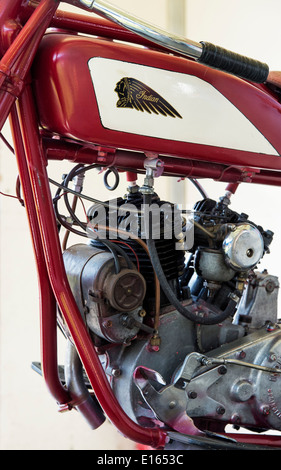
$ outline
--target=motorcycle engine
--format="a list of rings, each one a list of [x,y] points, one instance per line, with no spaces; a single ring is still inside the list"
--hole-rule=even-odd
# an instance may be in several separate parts
[[[159,207],[159,237],[155,242],[158,258],[171,291],[186,310],[187,316],[170,302],[167,290],[161,288],[157,292],[157,280],[144,235],[142,206],[144,197],[138,186],[133,186],[125,197],[114,201],[113,210],[107,210],[104,219],[104,237],[88,239],[88,243],[72,246],[64,251],[64,263],[72,291],[118,401],[130,418],[145,426],[165,426],[177,431],[189,433],[191,420],[198,429],[221,431],[230,424],[260,431],[271,429],[281,430],[280,366],[281,360],[281,333],[277,318],[278,279],[265,271],[257,272],[257,265],[269,248],[274,233],[250,221],[247,215],[237,213],[229,208],[229,201],[225,196],[218,201],[206,198],[195,204],[193,214],[194,241],[191,248],[178,250],[179,242],[188,229],[186,218],[182,216],[180,231],[172,230],[174,235],[167,237],[165,230],[166,215],[164,209],[167,203],[154,194],[151,201]],[[88,212],[88,219],[97,223],[97,215],[101,207],[96,203]],[[123,230],[117,233],[110,230],[112,217]],[[125,237],[124,233],[132,228],[133,223],[138,234],[134,237]]]

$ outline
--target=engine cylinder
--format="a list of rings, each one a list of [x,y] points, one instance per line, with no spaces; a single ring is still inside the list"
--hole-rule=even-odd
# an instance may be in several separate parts
[[[155,193],[152,198],[152,206],[156,207],[157,218],[154,222],[153,227],[159,235],[155,241],[156,247],[161,264],[166,277],[174,291],[178,293],[179,289],[178,279],[184,273],[185,259],[185,252],[182,250],[176,250],[176,244],[179,240],[175,235],[175,226],[173,218],[173,205],[161,200]],[[143,229],[143,216],[141,212],[143,201],[143,195],[136,186],[134,191],[129,191],[125,198],[121,198],[111,201],[107,201],[108,205],[112,204],[112,207],[117,209],[110,210],[105,213],[105,208],[97,204],[91,207],[88,211],[88,218],[95,221],[97,225],[101,222],[103,226],[111,227],[112,220],[120,230],[127,231],[132,231],[145,242],[145,235]],[[128,236],[126,240],[126,245],[122,245],[122,248],[134,263],[137,255],[141,273],[145,278],[147,286],[147,293],[150,298],[154,298],[154,271],[148,254],[138,242]],[[92,246],[100,246],[98,238],[91,240]],[[110,228],[105,232],[105,236],[110,240],[111,235]],[[124,238],[118,234],[118,240],[124,241]],[[130,212],[132,209],[135,211],[133,218]],[[161,297],[164,303],[166,303],[164,294]],[[169,234],[166,233],[167,225],[169,226]],[[167,211],[168,206],[171,210]]]

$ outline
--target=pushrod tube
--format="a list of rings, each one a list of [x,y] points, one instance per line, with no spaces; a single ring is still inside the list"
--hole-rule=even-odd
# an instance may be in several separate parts
[[[166,432],[158,428],[144,428],[133,422],[123,411],[114,395],[82,318],[75,301],[66,276],[53,208],[46,167],[46,162],[39,136],[36,115],[31,88],[27,86],[24,90],[19,100],[19,113],[21,129],[25,149],[26,161],[29,172],[29,177],[40,230],[45,259],[50,282],[59,307],[71,334],[81,360],[100,405],[109,419],[123,435],[134,441],[157,448],[164,447],[167,439]]]

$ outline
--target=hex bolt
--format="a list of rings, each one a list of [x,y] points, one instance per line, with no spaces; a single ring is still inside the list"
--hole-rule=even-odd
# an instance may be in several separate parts
[[[113,368],[111,372],[112,376],[115,377],[115,378],[120,376],[121,374],[121,370],[117,368]]]
[[[206,357],[202,357],[201,360],[201,364],[204,366],[208,366],[212,364],[212,361]]]
[[[272,352],[273,353],[270,353],[269,357],[269,361],[272,362],[276,361],[277,359],[277,358],[276,354]]]
[[[169,408],[171,409],[175,408],[176,404],[176,401],[172,400],[169,404]]]
[[[146,311],[143,309],[141,309],[138,314],[140,317],[145,317],[146,315]]]
[[[218,368],[218,373],[221,375],[225,375],[227,372],[227,367],[223,365]]]
[[[240,424],[241,420],[239,415],[238,413],[234,413],[231,417],[231,423],[232,421],[233,425],[237,425],[236,426]]]
[[[265,288],[268,293],[272,293],[274,291],[275,287],[274,283],[272,281],[268,281],[266,284]]]
[[[225,408],[221,405],[219,405],[216,409],[216,413],[219,415],[223,415],[225,412]]]
[[[236,355],[237,359],[241,359],[240,360],[245,358],[246,356],[246,352],[243,350],[242,350],[238,352],[237,353]]]
[[[270,407],[268,405],[264,405],[261,407],[261,411],[264,416],[268,416],[270,413]]]
[[[246,252],[247,257],[252,257],[254,252],[253,249],[248,249]]]

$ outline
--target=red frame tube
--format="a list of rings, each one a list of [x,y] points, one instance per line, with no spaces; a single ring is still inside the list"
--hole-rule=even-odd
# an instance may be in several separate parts
[[[231,438],[239,442],[251,445],[259,445],[273,447],[278,448],[276,447],[281,447],[281,440],[280,436],[276,435],[263,435],[235,433],[229,433],[231,434],[226,434],[226,437]]]
[[[50,392],[59,404],[63,405],[71,400],[69,395],[61,383],[58,374],[57,351],[57,334],[56,311],[56,302],[49,280],[42,244],[41,235],[36,214],[36,210],[25,157],[25,152],[21,136],[21,131],[19,123],[17,111],[14,105],[11,111],[10,118],[10,122],[20,176],[22,189],[27,213],[38,273],[40,300],[41,347],[42,367],[43,376]]]
[[[27,189],[30,183],[35,206],[28,205],[33,218],[37,217],[42,239],[42,245],[50,282],[59,307],[75,343],[79,355],[100,405],[110,420],[120,431],[124,435],[135,441],[158,448],[164,446],[167,436],[165,432],[159,428],[144,428],[133,422],[123,411],[113,393],[97,354],[72,294],[65,272],[55,218],[52,205],[52,199],[48,182],[48,177],[46,169],[46,161],[38,131],[38,125],[30,87],[26,87],[19,100],[19,116],[29,176],[21,169],[20,176]],[[38,265],[39,277],[44,279],[44,269],[41,264]]]
[[[68,404],[71,399],[59,380],[57,368],[56,319],[56,301],[62,313],[73,339],[80,357],[98,400],[107,416],[123,435],[137,442],[156,448],[164,447],[167,437],[166,432],[159,428],[144,428],[133,422],[123,411],[113,393],[72,294],[65,271],[53,208],[46,167],[48,158],[53,158],[55,148],[47,145],[44,151],[39,133],[36,113],[31,88],[25,82],[37,48],[43,34],[50,23],[58,5],[57,0],[43,0],[30,18],[25,2],[18,0],[13,1],[13,6],[2,8],[6,0],[0,1],[0,26],[2,31],[6,21],[26,13],[27,22],[0,62],[0,71],[3,75],[0,80],[0,127],[1,129],[11,109],[10,118],[20,176],[33,244],[38,273],[41,309],[41,331],[43,372],[48,388],[60,404]],[[215,165],[200,163],[178,161],[167,158],[166,164],[169,169],[169,174],[178,174],[183,176],[206,177],[233,182],[239,182],[243,173],[251,174],[252,181],[270,184],[280,184],[278,172],[269,172],[257,173],[251,169],[229,168],[222,165]],[[103,20],[89,20],[82,16],[56,14],[51,24],[61,27],[67,27],[94,34],[95,29],[119,39],[136,40],[135,36]],[[114,152],[103,161],[104,165],[116,165],[123,169],[139,170],[143,157],[139,160],[134,158],[134,167],[128,164],[133,160],[125,153]],[[56,153],[56,159],[65,158],[76,161],[92,162],[93,150],[79,149],[71,146]],[[15,99],[21,93],[17,108],[13,106]],[[1,87],[6,81],[11,88],[5,90]],[[16,81],[7,82],[10,75],[16,76]],[[97,162],[102,158],[100,152],[96,149]]]
[[[263,184],[277,186],[281,186],[281,172],[266,170],[260,170],[253,168],[247,168],[236,166],[229,166],[222,164],[198,161],[187,158],[183,159],[170,156],[165,156],[159,155],[159,157],[164,163],[164,170],[163,175],[170,176],[176,176],[180,178],[210,178],[220,182],[234,183],[249,182],[257,184]],[[133,171],[140,173],[144,173],[144,162],[146,155],[138,152],[108,149],[103,149],[96,146],[89,146],[63,140],[52,139],[43,136],[43,144],[47,160],[68,160],[76,163],[99,164],[104,167],[110,167],[114,166],[122,171]]]
[[[58,6],[57,0],[43,0],[24,26],[20,31],[11,45],[0,61],[0,128],[1,130],[7,118],[11,108],[16,99],[20,94],[25,85],[25,81],[34,58],[39,44],[52,19],[54,13]],[[1,24],[2,28],[9,18],[5,17],[3,12],[1,19]],[[12,12],[9,10],[4,10],[7,15]]]

